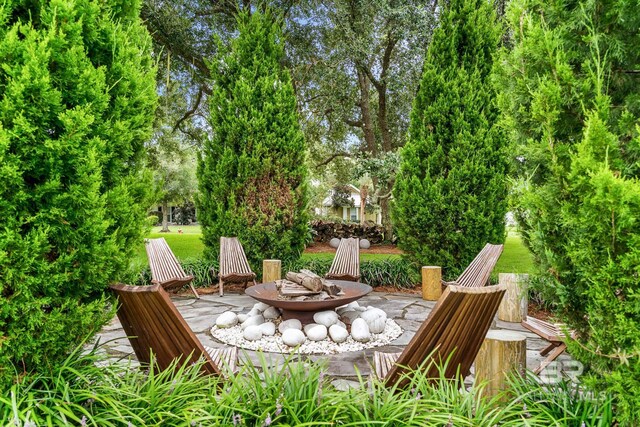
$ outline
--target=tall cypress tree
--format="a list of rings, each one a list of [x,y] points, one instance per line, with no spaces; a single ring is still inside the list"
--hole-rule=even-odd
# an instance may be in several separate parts
[[[127,270],[133,245],[141,240],[148,203],[146,182],[141,176],[145,140],[149,138],[156,100],[154,68],[149,35],[139,20],[139,2],[82,0],[44,2],[5,2],[0,5],[0,212],[3,224],[0,228],[0,384],[9,380],[17,368],[20,372],[48,368],[65,357],[68,351],[91,331],[103,325],[111,313],[103,294],[108,284]]]
[[[280,23],[269,12],[256,14],[239,16],[239,36],[232,41],[229,49],[215,58],[212,68],[214,87],[210,103],[212,136],[204,145],[198,164],[199,189],[198,206],[198,219],[202,225],[206,256],[215,259],[218,255],[220,236],[237,236],[243,244],[248,258],[254,270],[260,270],[262,258],[273,257],[285,260],[298,259],[308,238],[306,146],[298,121],[295,96],[289,72],[282,67],[284,55]]]
[[[615,398],[617,420],[623,425],[637,425],[640,400],[640,224],[640,78],[636,71],[640,62],[640,17],[636,3],[616,0],[587,2],[518,0],[510,4],[506,18],[514,40],[513,49],[503,52],[497,80],[503,91],[499,99],[513,143],[513,154],[518,157],[517,213],[525,241],[535,256],[545,286],[541,287],[548,301],[554,304],[563,321],[578,331],[579,342],[568,343],[573,357],[590,366],[581,379],[611,393]]]
[[[501,35],[491,3],[481,0],[470,1],[452,0],[443,4],[444,10],[425,59],[423,75],[413,108],[407,144],[402,151],[401,167],[394,188],[394,218],[400,246],[421,263],[443,266],[446,277],[455,277],[487,242],[498,243],[504,241],[504,216],[507,208],[505,175],[507,166],[504,156],[505,138],[497,126],[498,114],[494,101],[495,93],[489,80],[494,57]]]

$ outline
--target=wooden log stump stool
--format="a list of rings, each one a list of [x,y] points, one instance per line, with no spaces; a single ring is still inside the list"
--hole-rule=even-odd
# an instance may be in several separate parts
[[[263,278],[262,282],[265,283],[269,282],[273,282],[281,279],[281,260],[275,259],[264,259],[263,262],[263,273],[262,278]]]
[[[507,387],[508,379],[509,375],[515,372],[523,373],[526,367],[526,338],[523,334],[511,331],[501,330],[490,330],[487,334],[475,361],[475,384],[485,383],[483,394],[488,397],[492,397],[496,395]]]
[[[528,306],[527,290],[528,274],[499,273],[499,285],[506,285],[506,291],[498,310],[498,319],[503,321],[510,322],[519,323],[526,319]]]
[[[422,299],[430,301],[437,301],[442,294],[441,275],[441,267],[435,266],[423,266],[421,270],[422,280]]]

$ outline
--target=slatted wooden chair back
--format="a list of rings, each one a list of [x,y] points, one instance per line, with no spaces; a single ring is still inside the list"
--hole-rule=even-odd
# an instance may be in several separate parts
[[[343,238],[340,242],[331,266],[326,276],[327,279],[355,281],[359,282],[360,278],[359,239],[355,238]]]
[[[503,250],[503,245],[495,245],[487,243],[474,259],[458,278],[454,283],[458,285],[468,287],[477,287],[489,285],[490,277],[493,270]]]
[[[469,288],[451,285],[447,287],[430,314],[385,376],[385,383],[389,386],[397,383],[401,386],[406,385],[408,379],[402,375],[406,368],[416,370],[421,367],[427,371],[423,374],[428,378],[439,378],[438,364],[443,365],[448,361],[444,374],[445,378],[454,378],[458,370],[463,377],[467,376],[494,317],[506,289],[503,285],[478,288]],[[430,354],[435,364],[429,364],[426,359]]]
[[[151,272],[153,284],[159,284],[167,291],[179,289],[188,284],[196,298],[200,298],[192,284],[193,276],[186,274],[164,238],[158,238],[156,239],[149,239],[145,240],[145,246]]]
[[[236,237],[220,237],[220,263],[219,284],[220,296],[223,296],[223,282],[229,282],[242,283],[247,284],[250,280],[255,284],[256,275],[251,269],[244,251],[242,245]]]
[[[184,363],[192,363],[201,358],[205,359],[202,369],[205,373],[219,375],[220,370],[203,346],[191,330],[170,299],[168,295],[160,285],[142,286],[132,286],[121,284],[110,285],[117,295],[119,303],[117,314],[122,326],[130,341],[139,362],[143,364],[151,364],[150,354],[152,350],[159,369],[164,370],[168,368],[175,359],[179,359]]]

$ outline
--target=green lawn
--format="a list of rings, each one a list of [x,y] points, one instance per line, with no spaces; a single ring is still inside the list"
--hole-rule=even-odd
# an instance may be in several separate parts
[[[199,257],[202,253],[204,245],[201,240],[201,231],[199,226],[172,226],[169,233],[160,233],[160,227],[154,227],[147,237],[152,238],[164,237],[177,257],[182,260]],[[504,251],[497,264],[494,273],[506,272],[513,273],[534,273],[534,268],[532,256],[522,242],[518,232],[510,231],[506,239]],[[388,254],[364,254],[360,255],[362,261],[376,260],[400,257],[402,255]],[[143,265],[147,262],[144,246],[140,245],[137,249],[133,263]],[[322,259],[333,259],[333,253],[305,253],[302,258],[309,259],[315,258]],[[177,233],[180,228],[184,232],[181,234]]]
[[[519,234],[515,231],[509,231],[505,243],[504,250],[494,270],[494,273],[526,273],[530,274],[535,272],[535,268],[533,262],[533,258],[529,250],[525,247]]]
[[[170,226],[170,233],[160,233],[161,227],[153,227],[151,231],[146,237],[149,238],[157,238],[161,237],[165,238],[175,255],[181,260],[200,257],[204,248],[201,238],[201,231],[200,226]],[[147,263],[146,253],[143,243],[136,250],[132,263],[142,265]],[[180,228],[184,232],[181,234],[177,233]]]

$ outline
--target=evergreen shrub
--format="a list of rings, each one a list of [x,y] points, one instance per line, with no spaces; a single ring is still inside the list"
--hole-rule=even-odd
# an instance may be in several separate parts
[[[9,1],[0,3],[0,216],[3,222],[0,228],[0,386],[12,381],[15,372],[26,373],[51,369],[90,332],[100,328],[112,315],[104,293],[106,287],[128,268],[133,246],[141,240],[148,206],[147,181],[142,173],[145,140],[149,137],[156,101],[154,64],[151,57],[151,40],[139,17],[140,3],[111,0],[57,0],[48,2]]]
[[[210,98],[210,122],[212,133],[200,153],[198,165],[199,195],[197,199],[198,219],[202,226],[205,255],[208,259],[217,259],[219,255],[219,240],[221,236],[234,236],[239,238],[253,270],[259,273],[265,258],[278,258],[284,261],[298,259],[310,237],[307,208],[307,193],[306,146],[298,120],[294,90],[289,72],[282,67],[284,56],[281,23],[269,12],[256,12],[250,15],[241,13],[238,19],[239,33],[228,49],[220,46],[221,52],[212,62],[213,93]]]
[[[440,265],[447,279],[455,278],[487,243],[502,243],[505,237],[505,216],[507,205],[505,138],[498,125],[498,111],[495,102],[496,93],[491,84],[490,77],[494,54],[499,46],[501,31],[491,4],[483,0],[466,1],[452,0],[443,4],[443,12],[426,55],[420,87],[413,104],[408,140],[402,151],[401,165],[393,191],[395,200],[393,216],[399,246],[406,251],[421,265]]]
[[[640,16],[635,5],[622,1],[581,2],[577,3],[518,0],[511,3],[507,16],[514,43],[513,49],[503,53],[496,75],[496,84],[504,90],[498,99],[504,114],[504,123],[513,141],[512,149],[518,174],[515,187],[517,215],[526,243],[532,251],[548,285],[544,292],[558,308],[558,313],[578,334],[578,340],[568,345],[572,355],[586,365],[586,373],[580,379],[612,394],[618,422],[622,425],[637,425],[640,403],[640,169],[640,87],[636,70],[640,60]]]

